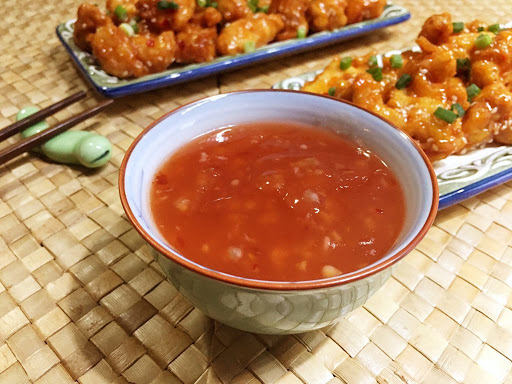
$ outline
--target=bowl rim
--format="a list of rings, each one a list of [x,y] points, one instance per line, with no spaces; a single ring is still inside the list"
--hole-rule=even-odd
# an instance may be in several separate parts
[[[218,97],[218,95],[210,96],[189,102],[166,113],[146,127],[132,142],[124,155],[119,171],[119,190],[122,206],[131,224],[147,243],[168,259],[191,271],[208,278],[233,285],[251,289],[260,289],[272,291],[296,291],[313,290],[333,287],[354,282],[376,274],[396,263],[413,250],[424,237],[432,225],[437,214],[439,199],[439,193],[436,174],[430,161],[419,145],[408,135],[387,119],[374,112],[350,102],[326,95],[318,94],[311,92],[291,90],[257,89],[227,92],[221,95],[232,95],[261,92],[282,93],[298,93],[337,101],[371,114],[400,132],[405,139],[418,151],[429,172],[432,189],[432,200],[428,216],[415,237],[400,250],[385,260],[377,261],[372,268],[365,270],[358,270],[346,275],[342,275],[326,279],[292,282],[249,279],[216,271],[192,262],[176,251],[171,251],[165,248],[148,233],[139,223],[129,205],[125,188],[125,174],[128,162],[133,151],[139,142],[151,129],[170,116],[194,104]]]

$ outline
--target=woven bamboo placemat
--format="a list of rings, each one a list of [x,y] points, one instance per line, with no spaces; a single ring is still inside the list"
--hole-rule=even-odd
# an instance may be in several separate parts
[[[413,15],[409,22],[343,45],[164,90],[118,100],[109,111],[79,126],[107,136],[115,146],[112,161],[98,172],[51,163],[28,154],[0,168],[0,383],[144,383],[316,383],[512,383],[512,184],[504,185],[440,213],[434,226],[420,246],[405,259],[385,286],[366,304],[329,329],[294,336],[274,337],[248,334],[214,323],[182,298],[164,278],[146,246],[124,217],[117,191],[118,168],[126,148],[143,127],[172,108],[198,98],[235,89],[266,88],[281,79],[323,67],[335,52],[397,49],[411,45],[424,19],[433,12],[450,11],[463,21],[477,18],[503,22],[512,20],[511,0],[477,1],[451,0],[394,0],[410,9]],[[44,107],[80,88],[88,88],[55,36],[54,26],[73,17],[79,0],[1,0],[0,9],[3,19],[0,28],[0,127],[9,124],[20,107],[31,104]],[[96,102],[92,91],[87,101],[56,115],[60,120]]]

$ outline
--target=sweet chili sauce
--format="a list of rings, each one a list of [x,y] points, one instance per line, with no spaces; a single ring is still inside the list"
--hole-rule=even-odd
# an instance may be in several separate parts
[[[377,261],[393,246],[403,226],[405,213],[404,195],[397,179],[382,160],[368,149],[331,131],[287,122],[246,124],[225,128],[200,136],[181,148],[163,163],[154,178],[150,194],[150,205],[154,220],[162,236],[175,250],[188,259],[211,269],[246,278],[277,281],[301,281],[325,278],[354,271]]]

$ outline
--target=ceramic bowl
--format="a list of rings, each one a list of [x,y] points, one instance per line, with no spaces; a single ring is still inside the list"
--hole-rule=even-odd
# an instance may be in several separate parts
[[[314,330],[334,323],[342,316],[366,302],[389,278],[396,263],[412,250],[424,236],[434,220],[438,203],[438,189],[435,175],[429,161],[412,139],[381,117],[351,104],[326,96],[294,91],[260,90],[236,92],[214,96],[188,104],[168,113],[145,129],[130,146],[121,165],[119,185],[122,204],[131,223],[153,249],[156,260],[169,279],[183,295],[208,316],[233,327],[252,332],[270,334],[287,334]],[[330,129],[363,143],[383,160],[393,170],[403,189],[406,201],[406,215],[404,227],[393,248],[375,263],[357,271],[328,279],[298,282],[281,282],[254,280],[235,276],[209,269],[185,258],[170,247],[158,232],[151,216],[149,204],[149,191],[152,180],[158,168],[173,152],[199,135],[225,126],[258,121],[284,121],[305,123],[323,129]]]

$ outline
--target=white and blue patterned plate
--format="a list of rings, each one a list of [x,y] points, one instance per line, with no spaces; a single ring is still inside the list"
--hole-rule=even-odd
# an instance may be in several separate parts
[[[387,5],[383,13],[376,19],[355,23],[336,30],[316,33],[302,39],[293,39],[264,46],[251,53],[219,57],[211,62],[182,66],[172,66],[169,70],[135,79],[119,79],[104,72],[95,61],[93,56],[77,47],[73,40],[74,19],[59,25],[56,30],[58,37],[80,70],[98,92],[107,97],[115,98],[138,93],[177,84],[211,75],[278,58],[347,40],[383,28],[406,21],[410,18],[410,14],[405,8],[394,5]]]
[[[434,168],[436,172],[440,192],[439,209],[453,205],[512,179],[512,146],[492,145],[485,148],[472,151],[464,155],[453,155],[434,163]],[[294,77],[286,79],[274,85],[272,89],[279,89],[300,90],[306,82],[313,80],[321,71],[311,72]],[[387,56],[401,51],[386,52]],[[506,25],[512,27],[512,23]]]

